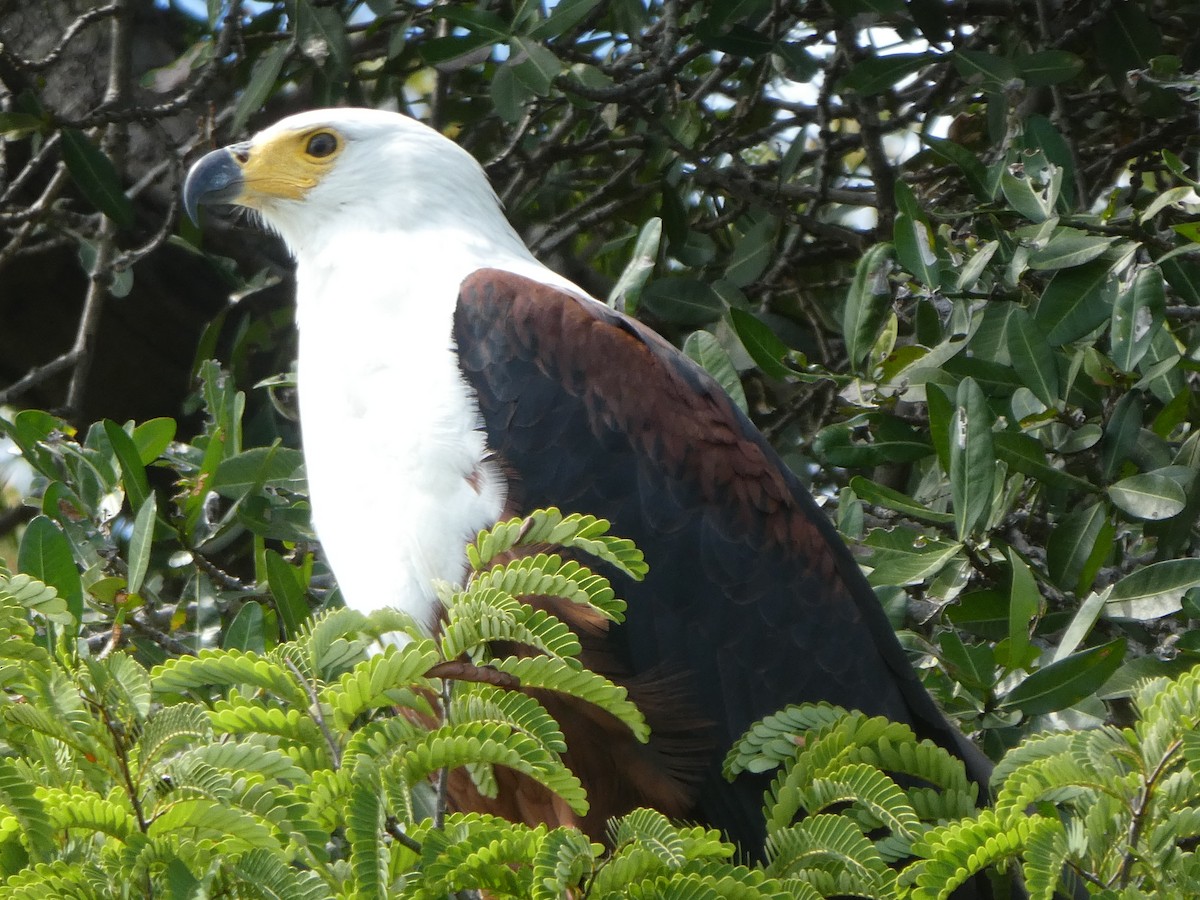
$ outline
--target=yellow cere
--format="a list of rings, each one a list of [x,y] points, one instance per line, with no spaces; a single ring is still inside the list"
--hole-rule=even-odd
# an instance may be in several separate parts
[[[252,144],[241,153],[237,147],[230,149],[241,169],[243,184],[242,192],[235,200],[237,204],[254,208],[271,199],[301,200],[322,179],[344,148],[344,141],[339,133],[327,126],[274,135],[264,142]]]

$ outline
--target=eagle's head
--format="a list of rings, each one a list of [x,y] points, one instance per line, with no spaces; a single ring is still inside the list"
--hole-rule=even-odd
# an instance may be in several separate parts
[[[396,230],[450,226],[460,230],[473,227],[508,230],[497,200],[479,164],[461,147],[420,122],[399,114],[372,109],[344,108],[315,110],[288,117],[242,142],[208,153],[193,166],[185,182],[182,201],[189,216],[195,221],[201,204],[231,204],[252,210],[285,240],[294,256],[329,232]]]

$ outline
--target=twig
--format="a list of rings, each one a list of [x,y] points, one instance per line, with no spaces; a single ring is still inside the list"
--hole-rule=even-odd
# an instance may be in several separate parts
[[[29,371],[22,378],[0,391],[0,406],[11,402],[38,385],[73,366],[77,358],[75,350],[70,350],[50,361]]]
[[[393,817],[388,817],[385,824],[385,831],[396,841],[418,855],[422,853],[422,845],[402,830],[397,819]]]
[[[0,44],[0,49],[16,67],[33,71],[40,71],[54,64],[59,58],[76,35],[89,25],[117,12],[118,2],[105,6],[92,8],[79,15],[64,31],[57,44],[42,58],[35,60],[25,59]]]

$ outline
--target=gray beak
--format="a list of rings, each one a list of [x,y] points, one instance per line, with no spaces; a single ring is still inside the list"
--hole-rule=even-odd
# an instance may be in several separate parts
[[[192,222],[198,222],[198,212],[200,204],[231,204],[242,191],[244,182],[237,152],[246,146],[239,144],[213,151],[207,154],[194,164],[187,175],[183,190],[183,206]]]

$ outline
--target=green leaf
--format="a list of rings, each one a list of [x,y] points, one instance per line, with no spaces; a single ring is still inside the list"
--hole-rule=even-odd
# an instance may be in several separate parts
[[[426,64],[434,66],[454,60],[485,47],[489,47],[497,42],[490,34],[474,33],[466,36],[454,35],[430,39],[422,43],[419,48],[420,57]]]
[[[1103,561],[1111,551],[1115,528],[1109,516],[1107,504],[1100,502],[1068,512],[1049,533],[1046,545],[1048,575],[1060,589],[1082,594],[1089,589]]]
[[[104,431],[114,451],[122,471],[122,483],[130,502],[130,510],[140,510],[151,493],[143,462],[137,447],[130,435],[118,424],[110,420],[104,420],[103,425]]]
[[[950,467],[949,474],[954,505],[956,532],[960,540],[965,539],[975,528],[985,525],[990,514],[993,500],[996,456],[993,446],[992,432],[993,418],[982,391],[973,378],[965,378],[959,385],[956,393],[954,414],[951,420],[949,451]]]
[[[939,643],[942,658],[952,669],[955,680],[978,693],[987,694],[993,689],[997,680],[996,665],[992,647],[987,644],[966,645],[957,633],[950,631],[940,636]]]
[[[1111,617],[1132,619],[1142,621],[1173,614],[1181,609],[1184,595],[1191,589],[1200,585],[1200,559],[1188,558],[1161,561],[1139,568],[1119,580],[1113,587],[1105,606],[1105,614]]]
[[[714,335],[704,331],[695,331],[688,336],[683,345],[683,352],[711,375],[732,399],[739,409],[744,413],[748,410],[745,394],[738,374],[728,354]]]
[[[59,526],[46,516],[40,515],[30,521],[26,527],[18,551],[17,566],[19,570],[54,588],[60,596],[67,601],[68,609],[76,623],[82,619],[83,609],[83,590],[81,577],[75,563],[70,542]]]
[[[1110,356],[1114,364],[1123,371],[1128,372],[1133,370],[1151,347],[1157,331],[1161,328],[1165,319],[1165,293],[1162,273],[1155,265],[1140,268],[1130,288],[1118,294],[1113,307],[1110,334],[1111,349]]]
[[[512,38],[511,44],[516,54],[514,74],[539,96],[545,96],[550,92],[554,79],[563,71],[563,64],[551,51],[535,41],[528,38],[518,36]]]
[[[940,287],[940,272],[936,250],[936,242],[932,231],[927,223],[900,212],[896,217],[894,225],[894,244],[896,257],[900,265],[919,280],[931,291],[936,290]]]
[[[1039,669],[1007,694],[1000,705],[1000,709],[1017,709],[1027,716],[1040,715],[1067,708],[1097,692],[1122,663],[1125,651],[1125,640],[1120,639],[1083,651]]]
[[[128,592],[132,594],[138,593],[148,570],[154,531],[157,520],[156,496],[151,493],[142,504],[137,513],[129,546],[128,573]]]
[[[775,237],[778,230],[778,221],[773,216],[765,216],[745,232],[736,242],[725,272],[725,279],[739,287],[744,287],[756,281],[765,271],[775,253]]]
[[[890,531],[877,529],[869,533],[863,544],[871,551],[866,563],[873,568],[867,580],[873,585],[896,585],[919,584],[940,571],[962,548],[961,544],[931,538],[919,532],[905,528],[896,528]]]
[[[345,21],[337,9],[307,0],[295,0],[295,31],[298,44],[306,56],[323,65],[326,75],[334,81],[345,82],[353,65],[353,58],[346,32]]]
[[[516,124],[524,112],[526,102],[534,96],[533,92],[527,89],[523,82],[516,77],[513,64],[506,62],[497,68],[491,83],[490,92],[494,108],[499,116],[508,124]]]
[[[441,5],[432,9],[434,18],[444,19],[471,32],[488,37],[493,42],[502,42],[508,39],[512,31],[509,25],[497,14],[484,9],[476,9],[463,6]]]
[[[1019,660],[1024,658],[1030,645],[1030,636],[1041,607],[1042,598],[1033,575],[1028,565],[1013,549],[1009,548],[1008,557],[1011,573],[1009,613],[1009,660]]]
[[[869,96],[887,91],[893,88],[897,82],[927,65],[936,61],[938,56],[928,53],[892,54],[887,56],[871,57],[856,63],[845,76],[840,79],[837,85],[838,91],[853,91],[864,96]]]
[[[307,600],[307,594],[302,574],[299,570],[289,564],[276,552],[269,549],[265,551],[265,562],[269,587],[284,626],[286,636],[291,639],[299,635],[303,624],[309,618],[310,612]]]
[[[641,293],[657,262],[663,231],[663,220],[658,217],[652,217],[643,224],[629,260],[607,298],[608,305],[616,309],[633,313],[639,305]]]
[[[303,457],[300,451],[278,445],[268,447],[255,447],[222,460],[218,466],[209,486],[213,490],[228,498],[237,499],[266,485],[279,488],[302,489],[304,484],[302,469]]]
[[[640,307],[655,317],[680,326],[700,327],[719,318],[724,311],[725,305],[718,294],[707,282],[682,276],[669,276],[651,281],[642,291]]]
[[[1056,356],[1049,344],[1039,324],[1023,309],[1017,308],[1009,319],[1007,332],[1007,347],[1016,373],[1038,400],[1048,407],[1054,407],[1059,398],[1061,389]]]
[[[857,264],[854,277],[844,306],[842,326],[850,367],[857,371],[873,346],[891,305],[892,295],[889,278],[893,263],[893,245],[883,242],[874,246],[863,255]]]
[[[1051,217],[1061,189],[1063,174],[1062,168],[1047,163],[1041,155],[1025,154],[1024,159],[1002,166],[1000,177],[1000,187],[1005,198],[1015,211],[1033,223],[1042,223]]]
[[[262,605],[256,601],[251,600],[244,603],[226,629],[222,641],[222,648],[229,650],[238,650],[263,653],[265,649],[264,615]]]
[[[730,321],[734,330],[746,351],[767,377],[785,380],[793,373],[782,361],[789,352],[787,347],[767,324],[751,313],[731,306],[728,311]]]
[[[1123,511],[1134,518],[1155,521],[1174,517],[1186,507],[1187,498],[1184,489],[1175,479],[1156,472],[1147,472],[1125,478],[1108,487],[1108,494],[1113,503]]]
[[[864,502],[890,509],[910,517],[935,524],[949,524],[955,520],[952,514],[931,510],[919,503],[908,495],[860,476],[854,476],[849,485]]]
[[[578,25],[600,4],[600,0],[564,0],[554,6],[549,16],[529,31],[529,36],[535,40],[544,40],[557,37]]]
[[[236,134],[243,132],[250,115],[261,109],[276,88],[279,78],[292,46],[290,42],[285,41],[277,43],[259,57],[253,65],[250,76],[242,93],[238,100],[230,126],[230,131]]]
[[[819,431],[813,442],[813,451],[824,461],[832,465],[855,467],[914,461],[930,455],[932,449],[926,439],[907,422],[885,413],[871,413],[846,422],[831,425]],[[870,426],[866,434],[861,433],[863,424]]]
[[[1036,270],[1059,270],[1081,265],[1099,257],[1118,239],[1113,237],[1094,235],[1076,229],[1065,227],[1054,228],[1053,233],[1046,245],[1032,252],[1028,259],[1029,267]]]
[[[176,432],[176,423],[173,418],[164,418],[151,419],[135,427],[132,436],[133,442],[137,449],[138,456],[143,466],[148,465],[162,455],[173,440]]]
[[[1102,258],[1086,264],[1057,272],[1046,287],[1034,311],[1033,318],[1045,330],[1047,341],[1054,347],[1082,338],[1110,318],[1117,290],[1117,282],[1113,276],[1111,264]]]
[[[1072,79],[1084,69],[1084,62],[1079,56],[1064,50],[1046,50],[1025,54],[1017,54],[1011,62],[1016,72],[1029,87],[1040,87],[1063,83]]]
[[[1017,78],[1017,73],[1012,61],[982,51],[970,50],[962,50],[953,54],[954,64],[960,75],[970,84],[976,85],[989,92],[1002,92],[1013,86]]]
[[[123,228],[133,227],[135,220],[133,205],[125,195],[120,177],[111,161],[82,131],[65,127],[61,132],[61,145],[63,158],[72,179],[90,203]]]

